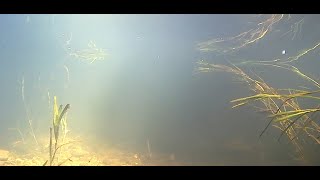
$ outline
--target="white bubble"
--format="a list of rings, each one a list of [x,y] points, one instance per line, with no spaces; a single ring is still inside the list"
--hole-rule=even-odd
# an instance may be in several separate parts
[[[282,50],[282,53],[283,55],[287,53],[286,52],[285,50]]]

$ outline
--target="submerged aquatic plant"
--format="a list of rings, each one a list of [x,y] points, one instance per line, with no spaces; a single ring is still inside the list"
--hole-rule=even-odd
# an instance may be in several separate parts
[[[70,107],[70,104],[68,104],[62,109],[63,106],[61,104],[58,110],[57,99],[57,98],[58,97],[54,96],[53,115],[53,125],[55,144],[53,149],[52,145],[53,141],[52,132],[52,127],[50,127],[49,152],[49,165],[52,166],[58,150],[63,146],[70,143],[61,144],[63,145],[58,146],[59,135],[59,131],[61,123],[62,121],[64,125],[63,125],[66,129],[66,119],[64,116],[66,115],[67,111]],[[47,161],[43,164],[46,165],[48,161]],[[68,132],[65,129],[64,133]],[[67,134],[64,134],[64,138],[65,136]]]
[[[30,113],[28,109],[27,104],[25,98],[25,90],[24,92],[25,85],[24,76],[22,76],[21,85],[21,93],[22,99],[26,114],[28,123],[30,129],[30,133],[36,144],[37,145],[39,145],[36,137],[35,132],[34,134],[33,124]],[[23,139],[23,137],[21,131],[19,129],[19,133]],[[23,141],[24,143],[24,138]]]
[[[77,59],[88,61],[90,62],[90,64],[96,61],[97,60],[104,60],[106,58],[107,54],[105,50],[101,48],[97,48],[95,43],[92,41],[91,40],[88,44],[88,48],[86,49],[79,50],[70,52],[69,55]]]
[[[197,44],[197,48],[199,51],[206,52],[212,52],[224,54],[238,51],[255,43],[264,38],[267,34],[271,32],[273,26],[280,22],[286,16],[283,14],[269,14],[267,15],[259,15],[256,19],[257,22],[253,28],[251,28],[244,32],[242,32],[234,36],[230,37],[216,38],[205,41]]]
[[[281,133],[278,140],[285,134],[294,145],[303,157],[302,148],[302,143],[303,139],[301,135],[305,134],[308,137],[313,139],[316,143],[320,144],[320,127],[315,121],[315,113],[320,111],[319,107],[315,108],[303,109],[299,104],[299,99],[307,98],[314,100],[320,100],[320,96],[316,96],[320,94],[320,90],[311,91],[292,89],[281,89],[277,90],[268,85],[263,79],[255,74],[256,78],[253,78],[253,75],[250,76],[234,64],[229,65],[212,64],[202,61],[197,62],[201,66],[196,69],[199,72],[205,72],[222,71],[230,73],[237,76],[240,80],[244,81],[255,94],[250,96],[245,97],[232,100],[231,103],[236,103],[231,107],[234,108],[245,105],[250,105],[271,115],[267,116],[271,119],[261,133],[259,137],[261,137],[272,123],[274,127],[281,129]]]
[[[320,83],[315,79],[298,69],[294,63],[301,61],[304,56],[312,52],[318,51],[320,47],[320,42],[316,42],[311,46],[298,52],[294,55],[270,60],[239,61],[231,64],[228,60],[226,64],[215,64],[202,60],[197,62],[196,72],[226,72],[233,75],[242,82],[246,84],[253,94],[249,96],[235,99],[230,102],[233,103],[232,109],[238,107],[245,105],[249,105],[261,111],[269,113],[268,117],[269,121],[262,131],[259,137],[261,138],[270,126],[280,129],[279,142],[283,135],[286,135],[291,143],[295,146],[300,155],[304,158],[302,151],[304,143],[306,138],[312,139],[316,144],[320,144],[320,127],[316,121],[316,115],[320,110],[320,106],[316,107],[306,108],[302,107],[299,102],[304,99],[312,100],[319,105],[320,95]],[[248,31],[241,33],[237,36],[224,38],[218,38],[198,44],[198,50],[207,52],[210,51],[218,53],[229,54],[248,45],[261,40],[266,34],[271,32],[273,26],[279,23],[284,17],[288,17],[287,20],[291,19],[291,15],[268,15],[266,20],[257,24],[258,29],[252,29]],[[291,72],[302,79],[314,86],[317,90],[303,89],[278,89],[274,88],[264,81],[265,80],[250,70],[246,72],[242,66],[260,66],[276,68]],[[292,40],[298,37],[301,31],[304,18],[297,17],[300,19],[292,25],[290,30],[281,36],[293,34]]]

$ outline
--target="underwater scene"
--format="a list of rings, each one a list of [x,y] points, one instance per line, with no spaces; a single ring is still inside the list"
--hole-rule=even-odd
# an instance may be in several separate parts
[[[320,28],[319,15],[286,14],[23,14],[0,14],[0,80],[1,86],[0,97],[0,166],[231,166],[276,166],[280,165],[299,166],[320,165]]]

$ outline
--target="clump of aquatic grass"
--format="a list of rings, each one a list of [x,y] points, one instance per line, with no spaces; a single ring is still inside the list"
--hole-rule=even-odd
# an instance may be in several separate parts
[[[49,150],[49,160],[47,160],[44,164],[45,166],[49,161],[49,165],[52,166],[54,162],[58,150],[62,148],[63,146],[71,143],[72,142],[61,144],[63,145],[58,145],[59,136],[59,132],[61,123],[62,122],[64,129],[64,138],[65,136],[67,131],[66,128],[66,117],[63,117],[66,115],[67,111],[70,107],[70,104],[65,105],[64,109],[63,107],[62,109],[63,105],[59,105],[61,106],[58,108],[56,95],[55,97],[54,95],[53,114],[53,128],[51,126],[50,129]],[[68,157],[68,159],[57,165],[61,165],[62,164],[69,159]],[[51,134],[54,134],[54,148],[53,145],[53,135]],[[53,129],[53,133],[52,130],[52,128]]]
[[[69,52],[69,56],[73,57],[77,59],[86,61],[90,63],[91,64],[97,60],[104,60],[108,55],[105,49],[99,48],[98,49],[94,41],[90,41],[88,44],[88,48],[76,51],[71,51]]]
[[[317,114],[320,110],[320,106],[316,107],[306,108],[299,104],[305,99],[312,100],[319,104],[320,83],[309,75],[303,72],[293,64],[300,61],[307,55],[318,51],[320,47],[320,42],[317,42],[309,47],[301,50],[293,55],[271,60],[237,61],[236,63],[222,64],[214,64],[203,61],[198,61],[197,72],[226,72],[231,74],[245,84],[246,84],[253,95],[232,100],[233,108],[239,107],[244,105],[248,105],[258,109],[259,111],[269,113],[268,117],[269,121],[259,136],[260,137],[268,130],[270,126],[277,128],[281,131],[278,140],[286,134],[289,140],[303,156],[302,151],[302,146],[305,138],[312,139],[316,144],[320,144],[320,128],[317,122]],[[256,27],[238,34],[238,35],[225,38],[218,38],[197,44],[197,50],[204,52],[214,52],[217,54],[229,55],[234,52],[254,44],[264,38],[266,34],[270,34],[274,25],[278,24],[282,19],[290,20],[292,15],[258,15],[257,19],[267,17],[258,23],[254,23]],[[275,68],[290,72],[308,82],[317,89],[316,91],[296,89],[278,89],[274,88],[267,83],[259,76],[251,71],[244,71],[244,67],[259,66]],[[301,32],[302,26],[304,19],[299,16],[299,20],[292,24],[289,31],[281,35],[281,37],[292,34],[291,41],[298,37]]]
[[[235,99],[230,102],[234,104],[231,108],[234,108],[245,105],[250,105],[257,108],[261,111],[268,112],[270,120],[261,133],[259,137],[263,135],[270,125],[281,130],[281,133],[278,140],[284,135],[287,135],[290,141],[302,155],[302,147],[303,135],[312,139],[317,143],[320,144],[320,126],[316,123],[315,118],[316,113],[320,111],[320,107],[305,109],[299,106],[299,99],[306,98],[316,100],[320,100],[319,93],[320,95],[320,90],[315,91],[311,91],[292,89],[275,89],[267,84],[262,78],[255,74],[249,75],[237,66],[230,63],[230,65],[213,64],[202,61],[198,61],[199,67],[195,70],[198,72],[212,72],[217,71],[230,73],[234,75],[239,79],[247,84],[249,88],[255,95]]]
[[[243,32],[241,32],[236,35],[228,37],[225,37],[221,38],[221,37],[208,40],[197,44],[197,48],[199,51],[206,52],[212,52],[224,54],[235,52],[254,44],[262,39],[268,34],[273,31],[272,30],[273,26],[274,26],[279,22],[286,17],[284,14],[269,14],[265,15],[257,15],[259,16],[254,15],[254,27],[247,30]],[[288,18],[290,18],[289,15]]]
[[[320,42],[317,42],[312,46],[308,48],[301,50],[294,55],[286,58],[282,58],[270,60],[260,61],[248,61],[238,62],[237,65],[240,66],[246,65],[253,66],[261,66],[277,68],[292,72],[296,74],[299,77],[309,82],[311,82],[311,84],[317,88],[320,88],[320,83],[306,74],[302,72],[296,67],[291,64],[300,60],[305,56],[311,53],[312,52],[318,51],[320,47]]]

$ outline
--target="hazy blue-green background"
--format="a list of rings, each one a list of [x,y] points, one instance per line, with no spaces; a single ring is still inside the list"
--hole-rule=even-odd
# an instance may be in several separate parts
[[[274,164],[282,163],[295,164],[290,155],[293,150],[286,142],[280,144],[276,141],[278,134],[267,133],[259,142],[258,136],[267,123],[265,114],[259,114],[246,107],[231,109],[230,100],[249,95],[248,89],[232,80],[231,76],[225,73],[215,73],[193,74],[197,59],[203,59],[213,62],[223,62],[227,59],[248,58],[252,60],[270,59],[293,55],[300,50],[314,45],[320,38],[318,16],[306,15],[294,15],[295,19],[306,17],[300,36],[291,41],[292,36],[279,38],[276,30],[283,32],[290,29],[291,24],[276,25],[274,37],[269,35],[258,43],[254,44],[250,51],[243,51],[236,56],[218,56],[213,53],[202,53],[195,48],[197,43],[213,38],[235,35],[249,28],[255,15],[119,15],[9,15],[1,14],[0,19],[0,111],[1,115],[0,138],[0,148],[7,146],[8,137],[16,138],[16,132],[8,131],[8,128],[17,127],[27,130],[26,117],[21,95],[21,80],[23,75],[25,82],[25,98],[33,119],[34,127],[37,133],[48,132],[52,115],[48,108],[47,91],[49,90],[51,97],[56,94],[60,104],[70,103],[69,124],[71,130],[96,138],[102,142],[116,144],[130,144],[131,148],[146,152],[146,140],[149,139],[153,152],[174,153],[178,160],[200,164],[213,164],[217,163],[234,164],[259,164],[263,163]],[[98,60],[91,64],[68,56],[63,46],[72,33],[70,49],[85,49],[92,39],[99,48],[105,49],[109,55],[105,60]],[[301,80],[291,73],[265,69],[263,73],[279,88],[286,88],[304,84]],[[319,77],[319,61],[317,52],[311,57],[305,57],[304,62],[299,65],[300,70]],[[254,151],[250,152],[239,149],[229,149],[224,145],[239,140]],[[64,64],[69,68],[70,80],[67,84]],[[319,163],[319,157],[315,156],[315,164]],[[286,54],[281,54],[282,50],[286,50]],[[264,160],[260,159],[263,151]]]

